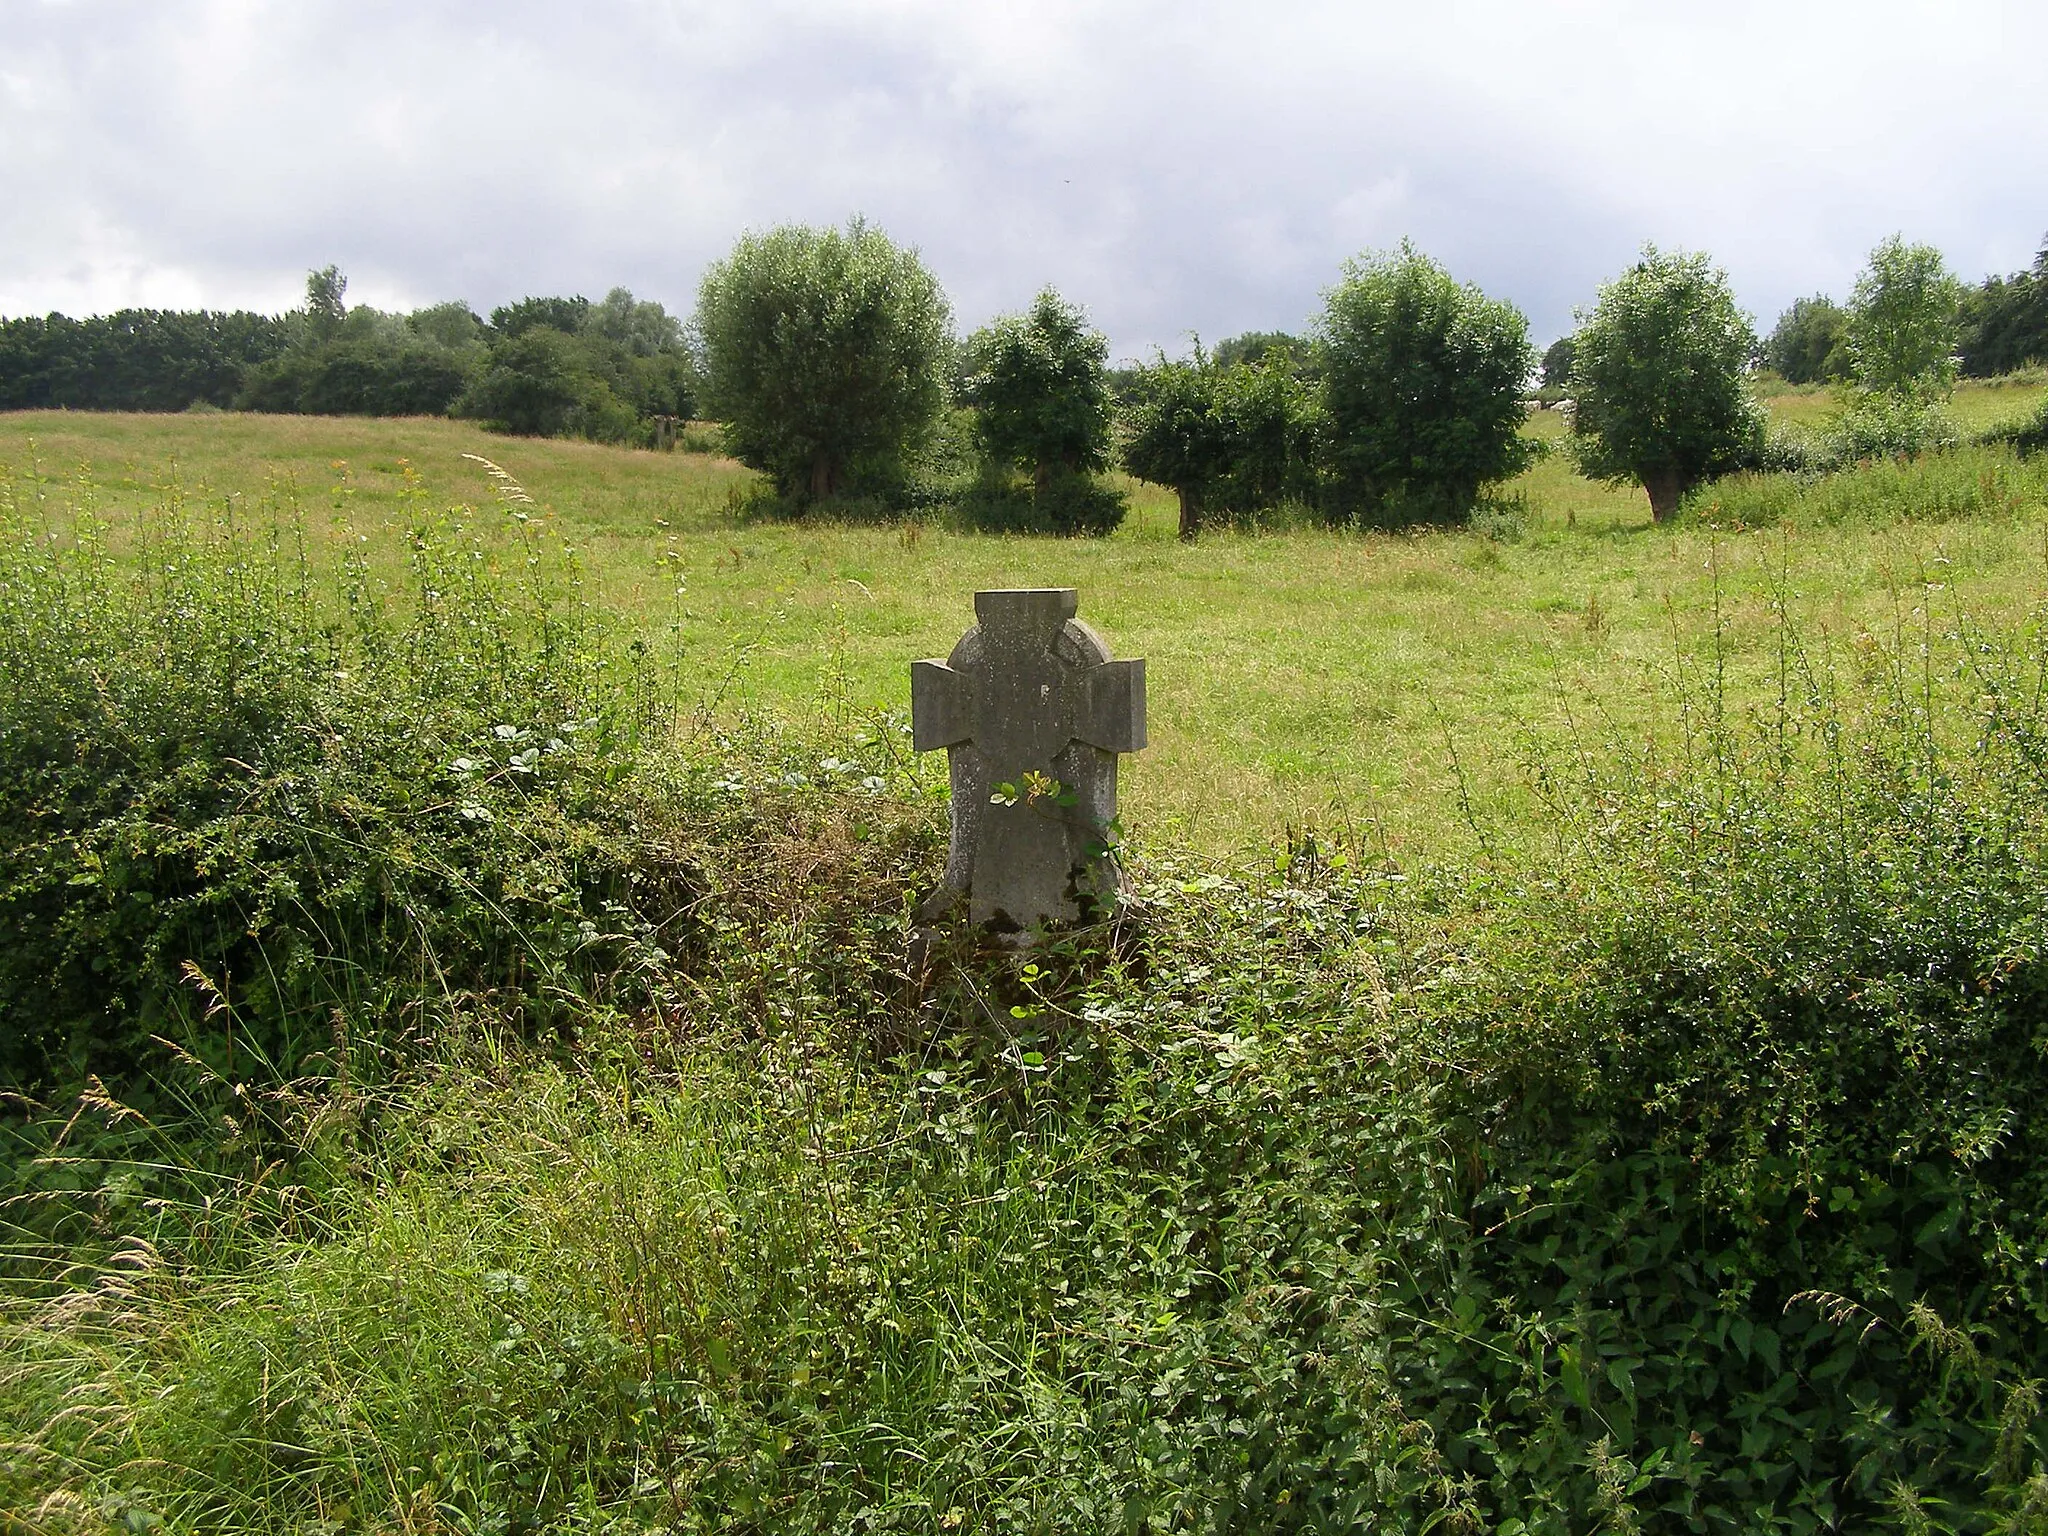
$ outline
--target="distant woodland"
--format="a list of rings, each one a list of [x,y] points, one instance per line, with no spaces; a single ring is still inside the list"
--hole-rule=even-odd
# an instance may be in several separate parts
[[[58,408],[173,412],[196,407],[329,415],[463,415],[515,433],[651,443],[695,409],[694,371],[682,323],[662,307],[616,287],[596,303],[580,296],[528,298],[481,317],[460,300],[400,314],[345,302],[346,278],[332,266],[310,274],[305,307],[276,316],[245,312],[130,310],[81,320],[61,315],[0,320],[0,409]]]

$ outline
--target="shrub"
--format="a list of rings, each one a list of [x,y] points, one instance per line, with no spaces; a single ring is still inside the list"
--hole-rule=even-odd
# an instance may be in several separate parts
[[[668,440],[656,418],[687,421],[696,411],[697,378],[679,323],[659,303],[635,300],[629,289],[615,288],[595,307],[583,298],[529,298],[494,311],[488,354],[456,410],[503,431],[536,436],[573,435],[597,441],[651,444]]]
[[[2041,662],[2038,637],[1987,633],[1966,614],[1943,614],[1936,636],[1862,637],[1856,720],[1840,713],[1848,681],[1825,672],[1797,633],[1779,634],[1794,692],[1776,720],[1718,730],[1677,763],[1622,762],[1560,826],[1617,878],[1557,911],[1579,940],[1525,912],[1514,929],[1529,958],[1496,972],[1554,979],[1530,1056],[1496,1033],[1494,1063],[1521,1109],[1484,1134],[1501,1162],[1473,1226],[1509,1237],[1479,1308],[1500,1297],[1520,1319],[1573,1316],[1578,1343],[1558,1357],[1567,1397],[1658,1462],[1642,1506],[1700,1518],[1717,1501],[1753,1529],[1799,1509],[1846,1526],[1874,1523],[1907,1492],[1948,1500],[1958,1529],[1986,1529],[2027,1501],[2043,1460],[2031,1378],[2045,1302],[2035,1190],[2048,1166],[2036,1139],[2048,1064],[2033,1022],[2044,988],[2031,874],[2048,846],[2031,670]],[[1776,1393],[1790,1410],[1768,1430],[1752,1412]],[[1619,1304],[1632,1320],[1617,1334],[1598,1321]],[[1635,1256],[1595,1276],[1591,1255]]]
[[[1931,399],[1899,394],[1861,394],[1825,423],[1819,436],[1824,464],[1834,468],[1877,458],[1908,458],[1954,446],[1962,440],[1959,430],[1944,410]]]
[[[1768,473],[1792,473],[1810,476],[1833,474],[1879,458],[1908,459],[1953,448],[1965,440],[1961,431],[1939,403],[1925,398],[1856,392],[1816,426],[1769,425],[1761,450],[1745,468]],[[1995,429],[1974,439],[1983,442],[2012,440],[2007,432]]]
[[[1932,1509],[1952,1532],[2025,1531],[2040,1509],[2048,1451],[2035,1377],[2048,1344],[2048,1067],[2040,895],[2048,868],[2038,637],[1997,635],[1946,612],[1929,631],[1860,639],[1851,673],[1831,675],[1796,631],[1780,630],[1784,704],[1741,724],[1711,693],[1674,700],[1691,729],[1668,752],[1629,745],[1531,767],[1547,813],[1538,842],[1464,875],[1297,839],[1252,872],[1155,857],[1132,865],[1148,910],[1140,965],[1075,948],[1005,964],[943,945],[920,977],[902,975],[902,917],[937,856],[855,834],[872,805],[851,788],[762,803],[697,906],[705,938],[659,1015],[567,1061],[509,1054],[441,1067],[373,1123],[335,1129],[320,1179],[220,1181],[184,1237],[108,1178],[79,1203],[158,1232],[0,1307],[0,1501],[180,1529],[402,1524],[416,1508],[463,1529],[1092,1530],[1877,1530]]]
[[[2044,400],[2032,417],[1997,433],[1997,440],[2007,441],[2022,454],[2037,454],[2048,450],[2048,400]]]
[[[1636,265],[1602,289],[1596,306],[1582,321],[1573,376],[1572,445],[1582,471],[1595,479],[1643,484],[1657,522],[1672,516],[1684,494],[1703,479],[1756,462],[1764,447],[1765,418],[1746,387],[1745,370],[1757,341],[1723,274],[1702,253],[1663,253],[1647,245]]]
[[[461,395],[482,352],[479,321],[464,303],[442,305],[410,317],[344,305],[347,278],[332,266],[308,274],[306,306],[280,321],[293,340],[279,355],[248,368],[235,402],[239,409],[285,413],[392,416],[446,413]]]
[[[1111,411],[1106,379],[1107,339],[1089,328],[1084,313],[1049,288],[1040,293],[1027,315],[1003,317],[975,334],[967,343],[968,377],[961,398],[976,410],[975,439],[984,459],[996,469],[1024,468],[1041,489],[1053,479],[1096,474],[1107,468]]]
[[[1207,494],[1204,510],[1238,521],[1251,520],[1284,504],[1314,505],[1322,492],[1317,460],[1325,441],[1326,420],[1319,391],[1295,368],[1288,356],[1269,351],[1263,364],[1219,366],[1211,373],[1212,406],[1227,445],[1222,471]]]
[[[1896,234],[1874,248],[1852,296],[1845,343],[1856,383],[1867,392],[1930,398],[1945,396],[1954,385],[1962,290],[1937,249],[1928,245],[1908,245]]]
[[[1522,394],[1535,361],[1524,315],[1464,284],[1406,243],[1397,253],[1362,257],[1347,265],[1343,282],[1329,292],[1318,328],[1334,510],[1348,519],[1373,525],[1463,519],[1483,487],[1507,479],[1525,465]]]
[[[336,1070],[337,1032],[373,1050],[425,1032],[464,1000],[538,1032],[565,1021],[564,1002],[614,966],[620,946],[653,942],[642,913],[674,896],[679,873],[641,862],[615,794],[642,721],[605,668],[523,502],[510,504],[520,589],[492,575],[497,541],[411,497],[411,592],[396,598],[353,569],[339,592],[320,592],[295,549],[288,514],[269,545],[171,500],[116,534],[82,505],[57,518],[39,488],[10,481],[0,488],[0,990],[0,1082],[25,1091],[95,1075],[133,1080],[144,1063],[175,1076],[159,1037],[232,1081]]]
[[[1830,526],[1846,523],[1878,526],[2013,517],[2048,504],[2048,469],[2020,458],[2011,446],[1987,445],[1942,451],[1911,459],[1880,456],[1821,474],[1811,471],[1738,473],[1698,487],[1685,502],[1685,515],[1725,526]]]
[[[298,347],[250,369],[235,403],[239,409],[269,412],[335,415],[403,416],[445,414],[463,392],[469,380],[469,358],[439,345],[394,345],[387,341],[338,338],[307,347]]]
[[[492,344],[486,362],[457,406],[458,413],[479,418],[496,430],[532,436],[575,435],[598,441],[624,441],[634,436],[641,420],[632,403],[620,398],[581,339],[538,324]],[[657,391],[650,390],[658,403],[664,403]]]
[[[1174,489],[1180,499],[1180,537],[1192,539],[1207,520],[1250,521],[1285,504],[1312,505],[1321,491],[1316,460],[1324,426],[1319,396],[1283,350],[1267,349],[1262,363],[1221,364],[1198,356],[1186,363],[1161,360],[1141,373],[1125,423],[1124,464],[1133,474]]]
[[[707,408],[725,425],[728,450],[741,461],[769,474],[792,503],[828,498],[864,475],[879,482],[902,477],[910,453],[933,426],[943,404],[942,372],[950,355],[950,310],[939,287],[913,251],[899,248],[858,218],[843,231],[792,226],[746,237],[702,279],[696,324],[703,348]]]

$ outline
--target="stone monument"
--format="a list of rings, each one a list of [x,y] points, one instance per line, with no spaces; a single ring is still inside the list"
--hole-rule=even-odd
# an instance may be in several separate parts
[[[1114,660],[1104,640],[1078,619],[1075,589],[986,590],[975,594],[976,622],[944,661],[924,660],[911,664],[913,743],[918,752],[945,748],[949,753],[952,835],[944,883],[923,911],[928,918],[964,904],[969,921],[1027,941],[1044,923],[1088,920],[1106,915],[1118,895],[1120,873],[1110,843],[1116,812],[1118,755],[1146,746],[1144,661]]]

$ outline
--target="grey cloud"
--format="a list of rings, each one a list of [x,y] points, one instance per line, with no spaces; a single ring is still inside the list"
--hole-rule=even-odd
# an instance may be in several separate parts
[[[308,266],[340,261],[359,299],[397,305],[461,295],[484,307],[528,292],[599,291],[616,282],[687,309],[701,271],[745,228],[864,214],[923,250],[970,326],[1052,281],[1089,306],[1122,355],[1254,327],[1299,326],[1349,254],[1411,236],[1459,274],[1523,305],[1541,336],[1556,334],[1644,239],[1711,250],[1761,317],[1815,287],[1843,291],[1868,246],[1895,228],[1941,243],[1966,273],[2023,264],[2048,219],[2020,190],[2048,185],[2048,147],[2031,122],[2048,80],[2048,20],[2023,5],[1728,4],[1708,18],[1616,0],[1458,0],[1436,7],[1123,3],[693,5],[617,0],[581,5],[235,0],[14,3],[0,13],[0,313],[155,303],[289,305]]]

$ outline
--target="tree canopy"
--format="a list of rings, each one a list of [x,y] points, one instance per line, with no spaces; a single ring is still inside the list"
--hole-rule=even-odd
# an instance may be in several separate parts
[[[1943,397],[1953,386],[1956,372],[1955,351],[1959,340],[1963,291],[1938,249],[1926,244],[1908,244],[1896,234],[1875,247],[1856,285],[1849,309],[1846,342],[1855,380],[1867,392],[1931,398]]]
[[[1758,343],[1750,321],[1737,304],[1725,272],[1713,267],[1705,253],[1664,253],[1647,244],[1636,264],[1602,289],[1594,309],[1582,318],[1573,376],[1574,448],[1581,469],[1592,478],[1642,483],[1657,521],[1671,516],[1686,490],[1701,480],[1753,461],[1763,446],[1764,416],[1748,390],[1745,371]]]
[[[1366,255],[1347,264],[1343,281],[1328,294],[1318,330],[1334,491],[1356,521],[1392,524],[1463,517],[1483,487],[1513,476],[1527,461],[1528,447],[1519,436],[1524,414],[1521,396],[1536,361],[1521,311],[1455,279],[1438,264],[1406,242],[1397,252]]]
[[[975,439],[984,456],[992,462],[1028,470],[1041,488],[1056,474],[1094,474],[1107,468],[1111,409],[1106,373],[1108,340],[1089,326],[1085,314],[1048,286],[1024,315],[1001,317],[970,338],[964,401],[976,408]]]
[[[1552,342],[1542,355],[1540,381],[1544,389],[1563,389],[1568,387],[1576,352],[1576,339],[1568,334]]]
[[[2034,364],[2048,363],[2048,239],[2044,242],[2031,267],[2008,277],[1992,276],[1964,296],[1960,350],[1963,372],[1979,377],[1994,376]]]
[[[1230,466],[1233,447],[1228,426],[1217,409],[1213,379],[1200,353],[1190,361],[1161,359],[1144,372],[1137,405],[1129,414],[1122,459],[1132,474],[1175,490],[1179,503],[1179,537],[1193,539],[1200,529],[1206,499]]]
[[[1317,494],[1316,446],[1321,416],[1317,391],[1297,370],[1288,351],[1265,349],[1257,354],[1263,361],[1220,364],[1197,349],[1192,360],[1160,360],[1141,372],[1135,405],[1127,414],[1123,462],[1132,473],[1175,490],[1180,503],[1179,536],[1192,539],[1210,516],[1219,513],[1240,517],[1293,500],[1308,502]]]
[[[729,452],[772,476],[783,493],[797,500],[831,498],[860,471],[886,476],[900,471],[907,452],[928,433],[944,402],[943,375],[951,344],[951,313],[942,291],[914,251],[897,246],[881,231],[856,218],[842,230],[793,225],[746,237],[702,279],[697,317],[709,407],[726,426]]]
[[[1763,363],[1792,384],[1810,384],[1836,381],[1847,378],[1850,365],[1846,347],[1847,312],[1824,294],[1798,299],[1781,314],[1763,348]]]

